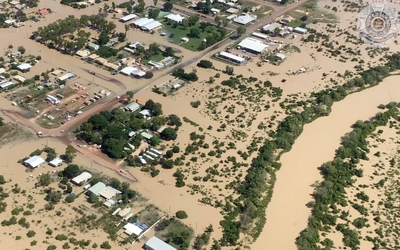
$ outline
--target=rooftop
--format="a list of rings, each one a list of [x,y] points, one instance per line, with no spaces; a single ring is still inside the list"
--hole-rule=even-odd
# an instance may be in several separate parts
[[[155,236],[154,236],[148,240],[145,245],[146,250],[147,249],[158,250],[175,250],[177,249],[173,247]]]
[[[103,191],[106,187],[106,185],[104,183],[100,182],[97,183],[88,189],[88,191],[89,191],[93,194],[97,195],[98,196],[102,190]]]
[[[265,51],[269,46],[265,44],[261,41],[253,38],[247,38],[243,40],[238,44],[239,47],[250,50],[254,52],[260,53]]]
[[[29,167],[35,168],[39,166],[45,162],[45,160],[39,156],[33,156],[31,157],[25,161],[24,162],[25,164],[31,166]]]

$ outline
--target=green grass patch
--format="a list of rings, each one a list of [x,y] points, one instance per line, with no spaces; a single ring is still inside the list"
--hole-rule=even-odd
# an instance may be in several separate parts
[[[158,62],[164,59],[165,58],[162,54],[158,54],[156,55],[151,56],[147,59],[142,58],[144,59],[141,61],[143,64],[147,64],[149,61],[153,61]]]

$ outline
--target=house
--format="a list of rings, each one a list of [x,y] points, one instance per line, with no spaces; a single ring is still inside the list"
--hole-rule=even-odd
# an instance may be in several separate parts
[[[108,200],[102,204],[107,208],[110,208],[117,203],[113,200],[111,199]]]
[[[257,19],[257,16],[255,15],[249,15],[245,14],[247,15],[241,15],[233,19],[234,22],[242,25],[246,25],[253,21]]]
[[[92,178],[92,175],[91,174],[87,172],[84,172],[79,175],[75,177],[71,180],[71,182],[77,185],[81,185],[82,183],[86,182]]]
[[[92,43],[90,43],[87,45],[88,49],[89,49],[93,51],[97,51],[100,47],[99,45]]]
[[[12,86],[13,84],[13,83],[6,80],[5,80],[1,82],[0,83],[0,89],[1,89],[3,90],[8,88]]]
[[[299,27],[295,27],[293,31],[300,34],[306,34],[307,33],[307,29]]]
[[[13,6],[15,6],[19,4],[20,4],[20,2],[15,0],[14,1],[10,1],[9,4]]]
[[[282,25],[278,23],[270,23],[272,24],[268,24],[262,27],[262,31],[266,33],[273,33],[277,28],[282,29]]]
[[[80,57],[84,58],[90,55],[91,52],[87,50],[79,50],[76,52],[76,56],[77,55]]]
[[[128,66],[130,67],[126,67],[121,70],[120,69],[120,73],[125,75],[128,76],[129,76],[137,69],[133,67]]]
[[[142,132],[141,135],[144,139],[150,140],[150,139],[154,136],[146,132]]]
[[[57,76],[63,72],[60,70],[53,70],[55,71],[51,72],[52,75]]]
[[[146,109],[143,110],[139,112],[142,116],[143,115],[144,118],[148,120],[149,119],[151,118],[151,114],[150,110]]]
[[[42,15],[47,15],[49,13],[47,9],[40,9],[42,10],[38,10],[37,14]]]
[[[66,81],[67,80],[76,76],[72,73],[69,72],[65,74],[64,75],[57,78],[56,77],[56,82]]]
[[[17,51],[13,52],[9,54],[8,53],[8,57],[12,58],[19,57],[21,56],[21,52],[20,51]],[[8,24],[7,21],[12,21],[10,24],[12,24],[16,22],[13,20],[6,20],[5,23]]]
[[[164,17],[168,20],[179,23],[183,23],[181,22],[186,18],[178,14],[171,14],[173,13],[169,14],[166,16]]]
[[[130,223],[126,224],[123,228],[125,229],[124,233],[130,236],[130,235],[134,234],[134,235],[138,236],[142,233],[143,229],[139,228],[139,227],[132,223]]]
[[[139,42],[136,42],[132,44],[129,44],[129,48],[134,49],[136,49],[142,46],[143,45]]]
[[[92,54],[88,56],[88,59],[95,60],[100,57],[96,54]]]
[[[99,196],[100,192],[104,190],[106,187],[105,183],[99,182],[97,183],[88,189],[88,194],[90,195],[95,194],[93,195]]]
[[[19,75],[17,75],[13,77],[14,81],[15,79],[16,81],[21,83],[25,81],[26,79],[23,77]]]
[[[133,137],[136,136],[137,133],[133,131],[129,132],[128,135],[129,137]]]
[[[133,102],[124,107],[125,110],[127,111],[134,112],[140,109],[140,105],[138,104],[139,103]]]
[[[275,54],[275,58],[276,57],[281,60],[283,60],[287,57],[286,56],[280,53],[276,53],[278,54]]]
[[[265,44],[261,41],[253,38],[247,38],[243,40],[238,44],[238,49],[246,50],[255,54],[263,54],[269,46]]]
[[[45,160],[39,156],[35,155],[37,156],[33,156],[28,159],[24,161],[24,165],[28,167],[35,168],[42,166],[45,162]]]
[[[220,10],[215,8],[211,8],[211,12],[214,14],[218,14],[222,11]]]
[[[23,72],[28,70],[33,66],[27,63],[23,63],[19,65],[18,64],[17,69],[18,69]]]
[[[100,196],[107,200],[108,200],[122,193],[122,192],[112,187],[108,186],[105,187],[107,188],[102,189],[99,193]]]
[[[175,250],[177,249],[173,247],[155,236],[154,236],[151,238],[145,243],[144,248],[144,249],[149,250]]]
[[[58,157],[59,158],[54,158],[53,160],[49,162],[49,166],[50,165],[54,167],[57,167],[62,165],[63,161],[62,159]]]
[[[232,8],[227,9],[226,12],[230,14],[234,14],[238,12],[238,9],[234,8],[230,7]]]
[[[128,15],[127,15],[119,19],[119,21],[124,23],[133,19],[137,17],[137,15],[135,14],[130,14]]]
[[[130,212],[131,214],[131,208],[129,207],[127,208],[126,208],[122,210],[119,211],[118,215],[122,218],[123,218],[129,214]]]

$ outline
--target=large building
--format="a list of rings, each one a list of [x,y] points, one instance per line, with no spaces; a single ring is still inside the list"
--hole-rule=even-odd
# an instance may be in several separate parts
[[[149,250],[175,250],[177,249],[173,247],[155,236],[154,236],[148,240],[144,246],[144,249]]]
[[[230,53],[222,51],[217,54],[217,58],[218,57],[222,59],[236,64],[241,65],[245,62],[245,59],[243,58]]]
[[[45,162],[45,160],[39,156],[35,155],[37,156],[32,156],[32,157],[24,161],[25,166],[33,168],[36,168],[43,165]]]
[[[240,49],[245,50],[251,52],[255,54],[264,54],[269,46],[265,44],[261,41],[253,38],[246,38],[239,43],[237,47]]]
[[[125,16],[121,18],[120,17],[120,22],[123,22],[124,23],[133,19],[137,17],[137,15],[135,14],[130,14]]]
[[[242,25],[246,25],[253,21],[257,19],[257,16],[255,15],[241,15],[233,19],[234,22]]]

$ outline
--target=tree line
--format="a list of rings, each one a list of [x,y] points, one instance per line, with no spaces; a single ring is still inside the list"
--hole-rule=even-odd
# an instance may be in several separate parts
[[[389,75],[389,73],[400,69],[400,53],[396,53],[385,57],[386,63],[382,66],[376,66],[361,73],[359,77],[350,80],[343,85],[315,93],[313,93],[311,103],[301,105],[305,109],[301,112],[291,112],[278,126],[276,132],[271,133],[272,138],[265,141],[263,146],[259,150],[259,155],[252,162],[243,181],[235,188],[240,198],[227,200],[224,208],[225,212],[224,218],[220,223],[223,229],[223,235],[221,241],[221,245],[236,245],[240,237],[240,233],[244,232],[257,239],[262,231],[266,221],[266,217],[265,210],[271,199],[276,176],[275,175],[276,171],[282,166],[279,160],[281,154],[290,150],[295,141],[302,132],[304,125],[311,122],[320,117],[329,115],[332,106],[334,102],[342,100],[349,94],[376,85]],[[307,238],[307,233],[298,242],[299,246],[303,245],[307,246],[306,242],[314,243],[313,238]],[[310,248],[304,247],[303,249],[311,250],[316,248]],[[316,230],[313,228],[305,230]]]

